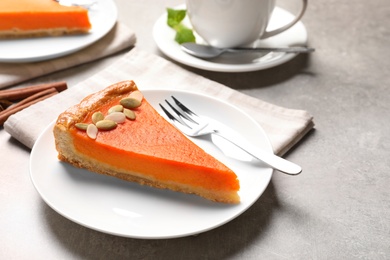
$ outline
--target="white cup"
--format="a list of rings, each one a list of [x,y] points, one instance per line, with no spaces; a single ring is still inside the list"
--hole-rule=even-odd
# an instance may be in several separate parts
[[[187,13],[194,30],[210,45],[221,48],[229,48],[247,45],[254,42],[259,39],[264,39],[280,33],[290,28],[302,18],[307,6],[307,0],[302,0],[303,4],[300,13],[296,16],[294,20],[282,27],[271,31],[266,30],[274,8],[276,4],[274,0],[186,0]]]

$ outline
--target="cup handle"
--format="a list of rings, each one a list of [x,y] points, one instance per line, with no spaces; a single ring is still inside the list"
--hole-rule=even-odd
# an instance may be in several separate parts
[[[270,31],[265,31],[263,35],[259,38],[261,39],[264,39],[275,35],[280,33],[290,28],[294,25],[301,19],[305,12],[307,8],[308,0],[302,0],[303,5],[302,6],[300,13],[295,18],[295,19],[288,24],[280,28]]]

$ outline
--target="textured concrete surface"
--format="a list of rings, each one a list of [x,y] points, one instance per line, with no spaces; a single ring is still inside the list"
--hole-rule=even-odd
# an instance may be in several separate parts
[[[0,191],[0,244],[0,258],[5,259],[225,259],[390,259],[390,179],[389,175],[390,141],[390,101],[390,24],[390,6],[387,0],[366,1],[360,0],[352,1],[318,0],[309,2],[309,7],[303,21],[309,33],[309,44],[317,49],[311,56],[302,55],[279,67],[262,71],[236,74],[209,72],[188,68],[190,70],[248,94],[285,107],[307,110],[314,115],[316,127],[307,137],[288,154],[287,158],[301,165],[305,171],[298,177],[289,177],[276,172],[267,190],[251,208],[238,218],[216,229],[196,236],[169,240],[141,240],[116,237],[88,229],[70,221],[58,214],[43,202],[31,184],[28,171],[29,151],[21,146],[6,133],[0,129],[1,186]],[[181,4],[181,1],[142,1],[116,0],[119,7],[119,19],[135,30],[138,38],[138,47],[161,55],[152,38],[152,28],[156,19],[165,11],[165,7]],[[49,80],[67,80],[71,85],[103,68],[118,57],[108,59],[37,79],[33,82],[43,82]],[[298,8],[293,1],[281,0],[277,4],[292,11]]]

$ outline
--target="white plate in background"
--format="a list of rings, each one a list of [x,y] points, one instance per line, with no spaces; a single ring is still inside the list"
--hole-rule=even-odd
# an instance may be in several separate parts
[[[0,62],[9,63],[21,63],[43,61],[67,55],[73,53],[94,43],[106,35],[114,26],[117,20],[117,8],[113,0],[98,0],[89,11],[89,16],[92,26],[91,30],[88,34],[76,35],[70,35],[55,37],[45,37],[13,39],[0,39]]]

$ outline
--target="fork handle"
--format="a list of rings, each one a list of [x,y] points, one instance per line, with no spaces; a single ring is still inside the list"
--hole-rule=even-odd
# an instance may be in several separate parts
[[[264,151],[246,141],[242,139],[238,139],[237,137],[229,136],[225,133],[222,133],[218,131],[213,132],[213,133],[225,139],[252,156],[257,159],[263,162],[272,168],[289,175],[296,175],[302,173],[302,168],[298,165],[280,157],[272,153]]]

